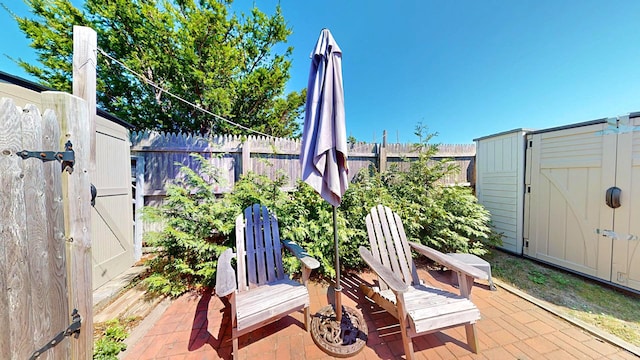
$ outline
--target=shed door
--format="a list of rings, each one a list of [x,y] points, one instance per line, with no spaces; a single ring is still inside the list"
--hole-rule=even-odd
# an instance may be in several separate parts
[[[604,196],[606,189],[615,184],[616,153],[617,134],[608,134],[608,125],[604,123],[528,135],[527,159],[531,159],[528,170],[530,182],[525,189],[527,193],[525,206],[529,214],[529,237],[525,241],[523,254],[607,281],[611,281],[612,238],[600,235],[604,229],[613,230],[614,210],[605,205]]]
[[[599,124],[530,135],[527,159],[531,159],[528,169],[530,175],[525,198],[525,208],[529,214],[529,237],[525,239],[524,253],[529,256],[640,291],[640,167],[640,130],[640,118],[621,118],[617,124]],[[620,207],[614,210],[605,204],[605,192],[614,185],[621,189]]]
[[[621,190],[621,206],[615,210],[615,220],[614,225],[615,235],[612,240],[613,246],[612,268],[611,281],[640,291],[640,162],[640,118],[621,118],[618,128],[618,143],[616,184]]]
[[[93,268],[93,288],[95,289],[127,270],[134,264],[133,247],[133,222],[130,174],[130,155],[125,132],[120,134],[109,128],[107,123],[97,123],[96,140],[96,177],[92,180],[97,189],[97,196],[92,214],[92,246]]]

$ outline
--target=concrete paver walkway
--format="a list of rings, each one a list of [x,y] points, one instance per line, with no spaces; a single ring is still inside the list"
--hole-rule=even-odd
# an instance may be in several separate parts
[[[564,320],[501,288],[496,291],[489,291],[487,284],[475,284],[471,298],[481,311],[482,318],[477,324],[480,347],[479,355],[472,353],[466,343],[464,327],[459,327],[420,337],[414,338],[414,347],[417,359],[558,359],[564,360],[579,359],[639,359],[634,354],[597,338]],[[143,337],[121,354],[121,358],[130,360],[161,359],[231,359],[231,336],[229,306],[216,296],[208,294],[203,295],[187,294],[175,300]],[[318,348],[304,328],[303,316],[300,311],[239,339],[239,359],[334,359]],[[400,359],[405,357],[397,320],[364,297],[357,288],[360,282],[373,283],[371,273],[345,275],[342,282],[344,287],[343,304],[362,311],[369,330],[367,346],[352,359]],[[310,283],[311,312],[314,313],[333,299],[331,288],[315,283]],[[435,286],[458,293],[449,283],[449,274],[419,270],[420,279]]]

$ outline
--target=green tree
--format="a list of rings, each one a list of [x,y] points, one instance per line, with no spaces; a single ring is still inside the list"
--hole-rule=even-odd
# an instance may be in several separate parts
[[[302,113],[306,94],[304,90],[285,94],[285,87],[289,78],[291,46],[278,53],[273,48],[282,48],[292,30],[287,27],[279,6],[273,15],[267,15],[254,7],[248,14],[232,12],[232,0],[207,1],[177,0],[87,0],[82,11],[66,0],[25,0],[34,16],[13,16],[37,53],[40,65],[29,64],[19,58],[16,62],[44,85],[63,91],[70,91],[72,78],[72,25],[90,26],[98,33],[98,48],[119,61],[141,76],[135,75],[102,53],[98,53],[98,105],[135,125],[137,129],[153,129],[166,131],[207,132],[230,134],[247,134],[246,130],[231,125],[197,109],[203,109],[249,128],[278,137],[296,136],[299,132],[298,119]],[[174,94],[193,103],[196,107],[189,105],[146,83],[145,79]]]

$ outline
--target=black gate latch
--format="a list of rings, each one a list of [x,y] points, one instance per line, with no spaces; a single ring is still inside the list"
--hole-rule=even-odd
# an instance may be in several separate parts
[[[41,348],[35,351],[28,360],[33,360],[39,357],[41,354],[60,343],[65,337],[72,336],[77,339],[80,333],[81,325],[81,317],[76,309],[74,309],[71,315],[72,319],[72,323],[69,325],[67,329],[61,332],[54,337],[51,341]]]
[[[41,159],[43,161],[51,161],[56,160],[62,163],[62,171],[66,170],[70,173],[72,173],[75,160],[75,156],[72,143],[68,140],[65,145],[65,151],[60,152],[48,151],[31,151],[25,150],[17,152],[17,155],[21,157],[22,159],[35,158]]]

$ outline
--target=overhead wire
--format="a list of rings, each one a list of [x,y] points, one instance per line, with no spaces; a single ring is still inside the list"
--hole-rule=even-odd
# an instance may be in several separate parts
[[[97,48],[98,52],[100,53],[112,61],[118,64],[142,80],[142,81],[160,91],[192,107],[195,109],[231,125],[256,134],[271,138],[275,138],[275,137],[234,122],[214,113],[199,106],[177,95],[176,95],[161,87],[143,75],[138,73],[119,60],[113,57],[100,48]]]

